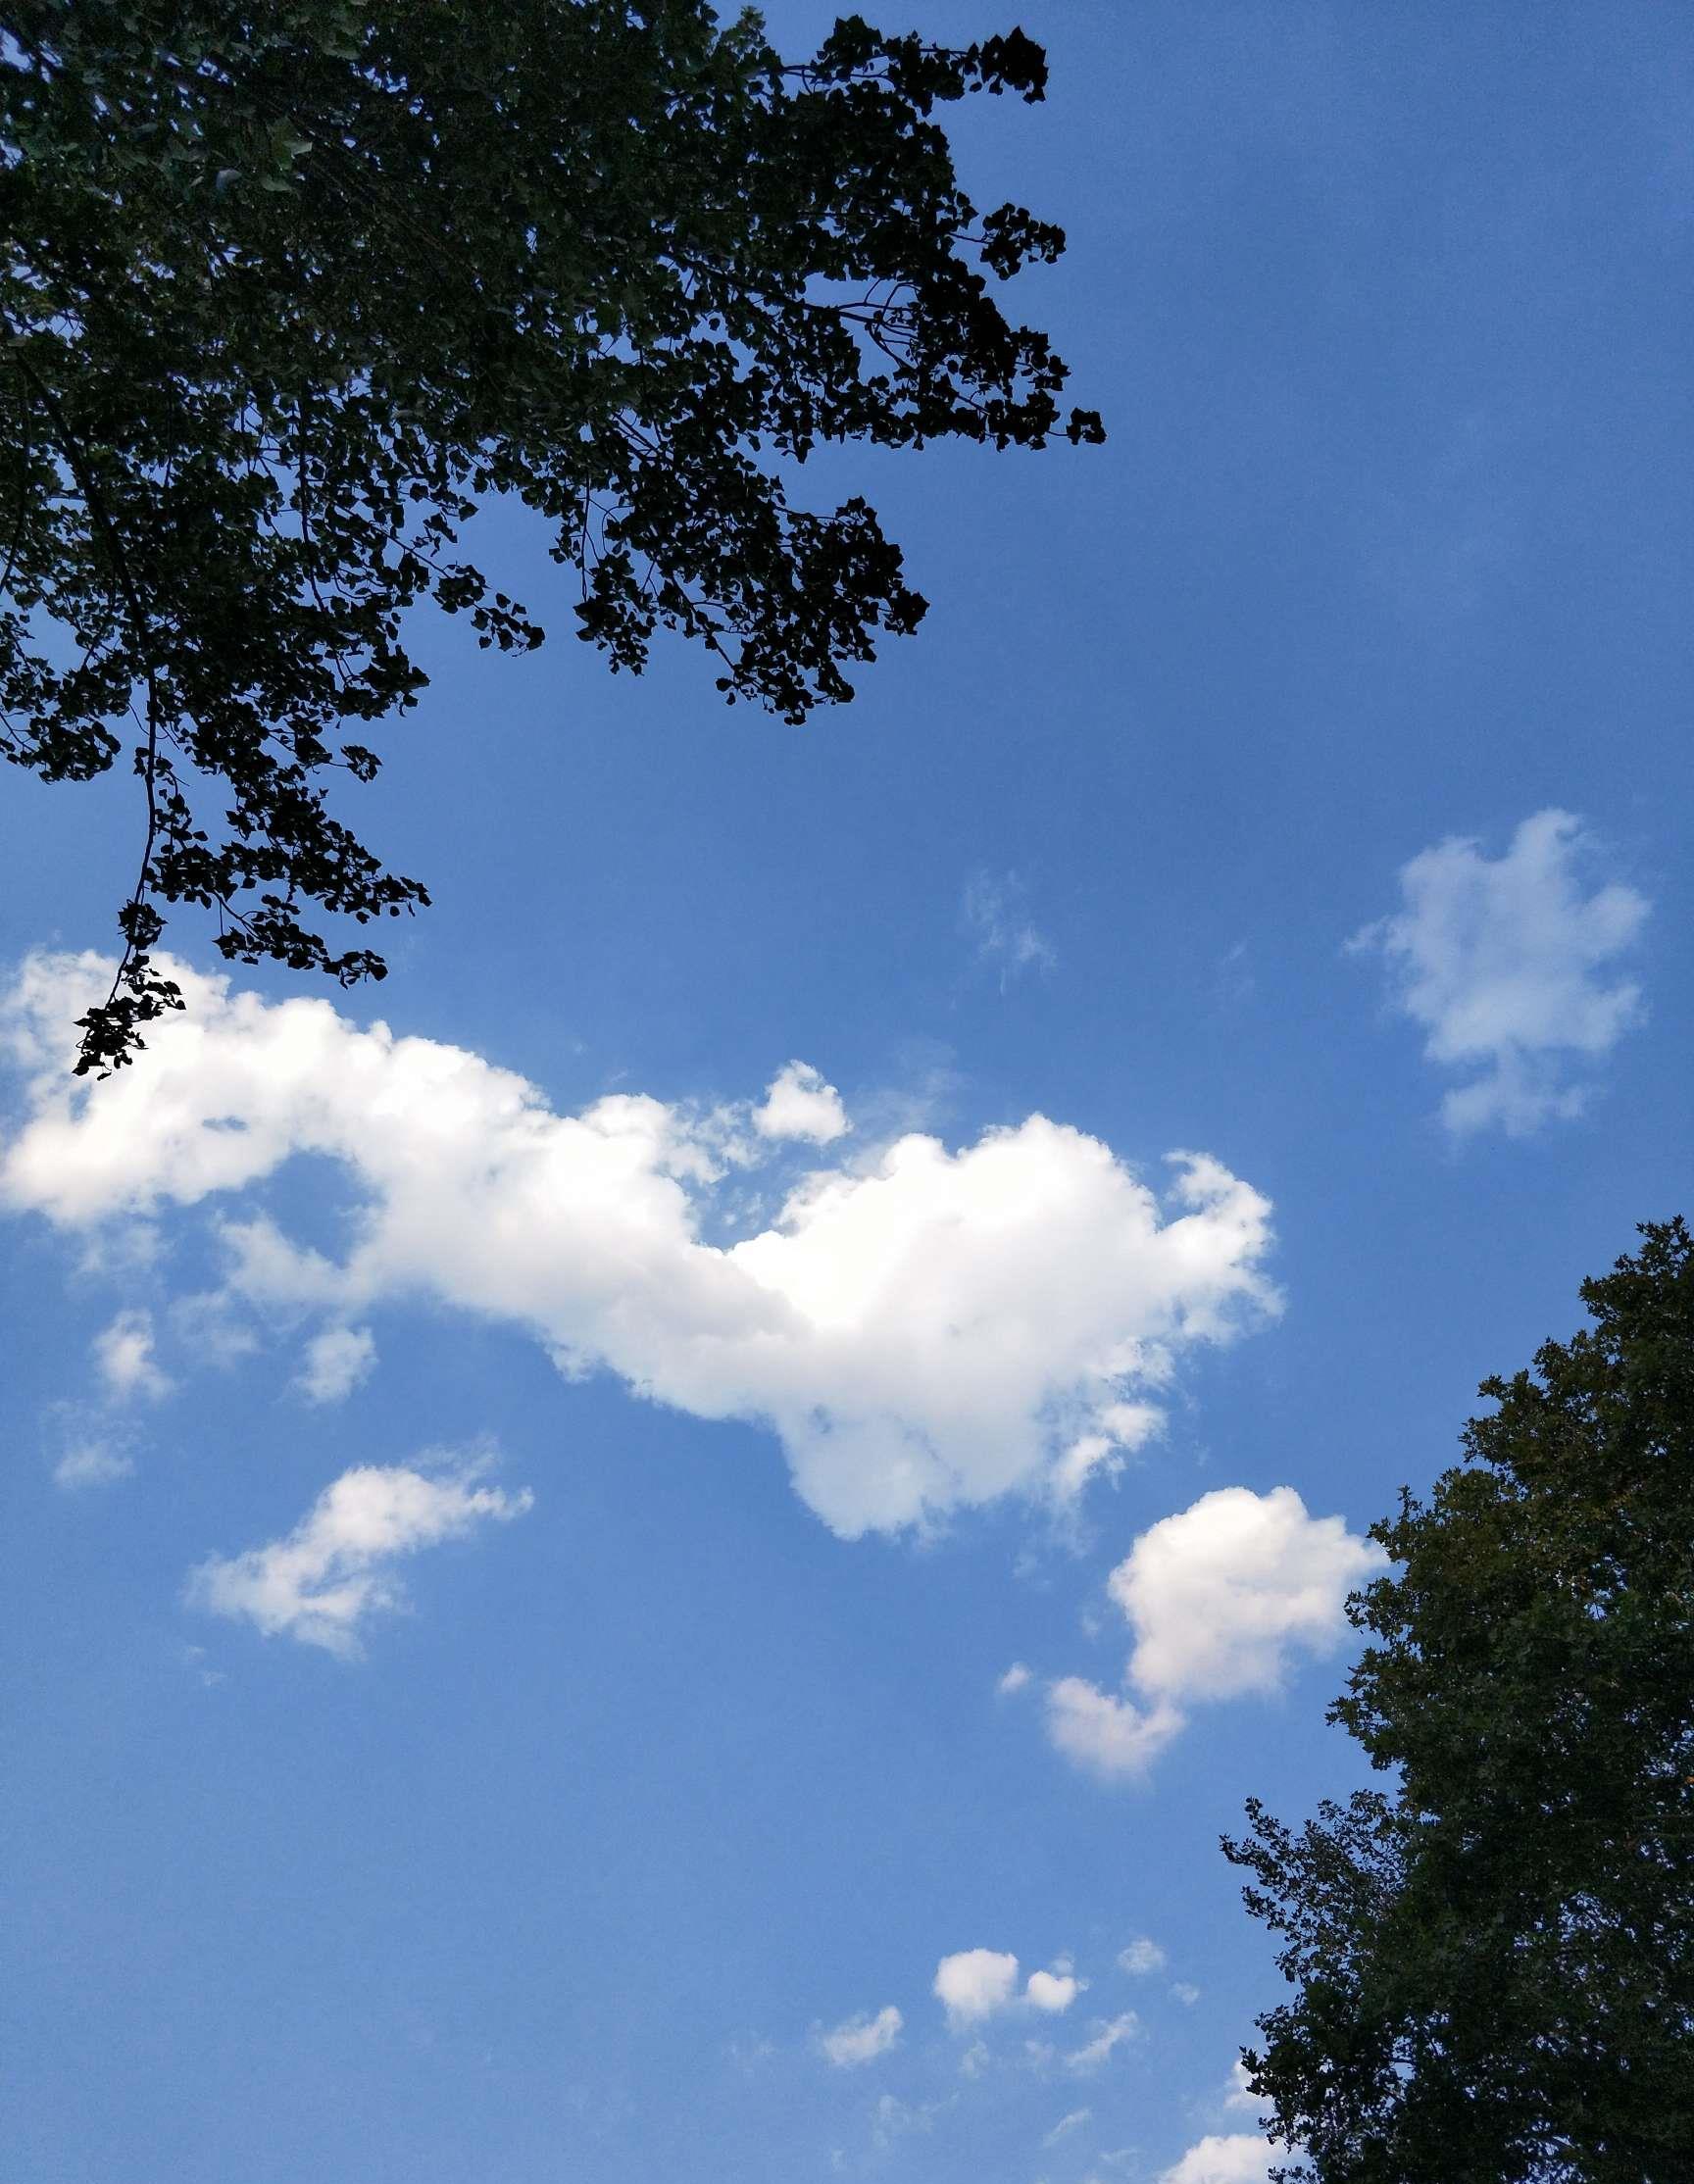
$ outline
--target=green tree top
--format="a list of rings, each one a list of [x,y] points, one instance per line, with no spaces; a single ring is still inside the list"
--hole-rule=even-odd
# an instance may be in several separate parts
[[[515,492],[550,523],[553,559],[576,571],[577,634],[636,670],[661,624],[702,641],[716,655],[718,687],[795,720],[853,694],[843,670],[925,611],[865,500],[820,514],[790,502],[783,475],[822,441],[919,447],[940,436],[1031,446],[1103,437],[1096,416],[1058,408],[1066,371],[1044,335],[1005,319],[990,285],[1063,250],[1063,234],[1014,205],[980,215],[959,187],[937,107],[977,89],[1042,97],[1044,56],[1021,31],[951,51],[844,19],[809,63],[785,65],[751,13],[723,25],[701,0],[22,0],[0,39],[0,750],[49,780],[83,780],[113,767],[128,737],[146,810],[139,877],[121,917],[125,956],[110,999],[86,1018],[79,1070],[122,1064],[176,991],[149,962],[167,902],[213,908],[226,959],[380,977],[375,951],[335,948],[313,926],[321,913],[365,923],[428,901],[419,881],[389,873],[326,804],[333,770],[369,781],[379,762],[361,729],[413,703],[424,679],[402,639],[404,610],[426,596],[504,651],[540,643],[539,624],[457,551],[479,496]]]
[[[1299,1992],[1259,2021],[1266,2045],[1245,2059],[1277,2139],[1305,2152],[1309,2165],[1278,2172],[1339,2184],[1669,2184],[1694,2174],[1694,1242],[1682,1219],[1644,1228],[1641,1252],[1581,1288],[1594,1326],[1537,1352],[1534,1371],[1482,1384],[1498,1408],[1466,1427],[1467,1463],[1372,1532],[1400,1567],[1357,1595],[1349,1613],[1371,1639],[1333,1712],[1381,1767],[1398,1770],[1398,1795],[1362,1792],[1295,1832],[1250,1805],[1251,1836],[1224,1849],[1253,1875],[1247,1906],[1284,1939],[1278,1964]]]

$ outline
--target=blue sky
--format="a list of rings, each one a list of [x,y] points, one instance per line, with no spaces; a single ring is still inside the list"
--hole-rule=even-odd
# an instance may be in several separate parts
[[[1575,1284],[1687,1201],[1691,35],[1665,8],[1032,5],[1054,71],[1045,107],[985,101],[957,117],[967,178],[1064,223],[1071,255],[1020,287],[1112,430],[1102,451],[830,458],[812,490],[867,489],[933,604],[922,631],[861,675],[857,703],[800,732],[716,701],[702,662],[673,649],[633,683],[576,647],[535,533],[496,509],[479,544],[556,637],[523,663],[488,662],[452,623],[418,628],[433,685],[357,819],[438,904],[400,937],[386,987],[348,999],[245,977],[73,1116],[52,1058],[133,853],[125,794],[7,782],[4,1393],[11,2063],[0,2111],[9,2168],[46,2184],[613,2179],[1256,2184],[1265,2160],[1230,2063],[1279,1983],[1216,1846],[1251,1793],[1290,1815],[1360,1778],[1323,1710],[1347,1660],[1338,1612],[1370,1522],[1449,1462],[1478,1380],[1576,1323]],[[974,0],[903,16],[944,38],[1000,26]],[[796,4],[770,17],[796,51],[828,20]],[[173,938],[202,974],[212,956],[185,918]]]

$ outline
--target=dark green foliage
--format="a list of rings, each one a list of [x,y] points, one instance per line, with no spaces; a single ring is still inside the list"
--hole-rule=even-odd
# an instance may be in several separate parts
[[[1694,1247],[1682,1220],[1643,1228],[1644,1248],[1581,1290],[1595,1326],[1538,1352],[1534,1372],[1482,1385],[1499,1408],[1465,1429],[1468,1462],[1372,1532],[1400,1567],[1357,1596],[1350,1613],[1372,1638],[1333,1712],[1381,1767],[1399,1770],[1399,1794],[1361,1793],[1294,1833],[1252,1805],[1252,1835],[1224,1849],[1255,1875],[1247,1906],[1286,1940],[1278,1961],[1299,1995],[1259,2021],[1266,2046],[1245,2059],[1278,2139],[1305,2150],[1310,2166],[1281,2172],[1343,2184],[1673,2184],[1694,2175]]]
[[[479,496],[515,492],[553,526],[553,558],[578,571],[577,634],[637,670],[660,624],[708,644],[725,696],[758,700],[790,720],[852,694],[842,664],[872,658],[879,632],[909,633],[925,609],[863,499],[822,516],[789,504],[781,474],[822,441],[913,446],[949,434],[1005,446],[1101,438],[1096,417],[1057,409],[1065,370],[1044,337],[1003,318],[988,283],[1062,251],[1062,233],[1013,206],[980,217],[959,189],[935,107],[978,88],[1041,98],[1044,56],[1020,32],[950,52],[844,20],[810,64],[784,67],[751,14],[723,27],[703,0],[27,0],[7,10],[0,49],[0,174],[6,245],[0,323],[0,748],[49,780],[83,780],[114,766],[127,740],[146,802],[146,840],[113,997],[87,1018],[79,1069],[120,1065],[175,991],[149,964],[165,901],[215,908],[225,958],[380,977],[382,959],[365,946],[338,952],[302,918],[322,911],[366,924],[428,900],[420,882],[390,874],[325,805],[332,769],[369,781],[379,764],[363,731],[414,700],[424,679],[402,642],[403,611],[423,597],[471,618],[482,645],[523,651],[543,632],[456,549]]]

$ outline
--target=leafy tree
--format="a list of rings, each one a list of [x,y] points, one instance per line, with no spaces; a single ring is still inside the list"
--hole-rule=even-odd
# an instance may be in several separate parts
[[[1694,2175],[1694,1246],[1681,1219],[1643,1228],[1640,1253],[1581,1289],[1594,1326],[1538,1352],[1534,1371],[1482,1384],[1498,1408],[1466,1427],[1467,1461],[1373,1533],[1399,1566],[1354,1598],[1352,1620],[1373,1637],[1333,1711],[1380,1767],[1399,1769],[1399,1794],[1360,1793],[1294,1832],[1251,1804],[1251,1835],[1224,1850],[1251,1873],[1248,1908],[1285,1940],[1278,1962],[1299,1993],[1259,2020],[1265,2047],[1244,2057],[1274,2135],[1310,2163],[1275,2173],[1339,2184],[1668,2184]]]
[[[345,981],[384,972],[374,949],[337,949],[306,921],[324,912],[365,924],[428,901],[419,881],[391,873],[328,808],[324,783],[336,769],[368,782],[379,762],[362,730],[413,703],[424,679],[401,637],[404,610],[422,598],[471,618],[482,646],[525,650],[543,631],[456,548],[480,496],[513,492],[548,521],[554,560],[577,571],[576,634],[637,671],[661,624],[712,648],[719,689],[797,720],[853,693],[842,670],[925,612],[871,507],[859,497],[824,515],[791,503],[783,476],[824,441],[918,447],[940,436],[1031,446],[1103,437],[1097,416],[1058,409],[1066,370],[1043,334],[1007,322],[989,284],[1062,252],[1062,232],[1013,205],[980,216],[960,188],[936,108],[977,89],[1042,97],[1045,57],[1021,31],[949,51],[843,19],[810,62],[785,65],[751,13],[723,25],[701,0],[16,0],[0,37],[0,749],[50,781],[85,780],[113,767],[128,735],[146,814],[138,879],[121,917],[125,955],[110,999],[84,1019],[79,1071],[122,1064],[176,991],[150,962],[167,902],[215,909],[225,958],[322,969]]]

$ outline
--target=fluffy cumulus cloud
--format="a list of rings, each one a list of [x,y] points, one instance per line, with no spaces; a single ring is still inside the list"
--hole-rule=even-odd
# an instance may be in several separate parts
[[[931,1990],[946,2010],[950,2026],[959,2031],[1005,2011],[1019,2008],[1056,2016],[1068,2010],[1088,1982],[1077,1977],[1069,1957],[1059,1958],[1050,1968],[1032,1970],[1020,1993],[1017,1955],[978,1948],[944,1957],[938,1963]]]
[[[1055,1747],[1085,1768],[1107,1777],[1144,1773],[1155,1758],[1185,1724],[1186,1716],[1172,1705],[1159,1704],[1145,1708],[1104,1690],[1085,1678],[1071,1676],[1055,1679],[1048,1689],[1048,1733]]]
[[[1030,2007],[1047,2013],[1062,2013],[1069,2010],[1086,1983],[1075,1976],[1067,1960],[1050,1969],[1033,1971],[1028,1977],[1023,1998]]]
[[[623,1093],[561,1116],[525,1081],[462,1049],[353,1024],[318,997],[271,1004],[175,966],[189,1011],[155,1027],[140,1062],[105,1083],[73,1085],[64,1069],[75,1019],[110,969],[95,959],[35,958],[25,968],[6,1011],[6,1034],[26,1074],[26,1111],[0,1163],[0,1202],[88,1232],[194,1205],[215,1212],[228,1260],[227,1298],[345,1329],[385,1300],[421,1299],[523,1325],[571,1375],[610,1369],[640,1394],[706,1418],[744,1418],[776,1432],[802,1498],[842,1536],[930,1522],[1008,1493],[1064,1495],[1066,1459],[1090,1436],[1115,1449],[1150,1431],[1149,1400],[1192,1346],[1223,1340],[1276,1307],[1263,1269],[1270,1239],[1267,1200],[1208,1155],[1176,1155],[1164,1200],[1097,1139],[1036,1115],[956,1150],[917,1132],[801,1176],[763,1226],[735,1241],[707,1241],[772,1143],[746,1110],[702,1112]],[[325,1157],[343,1169],[354,1241],[340,1261],[304,1249],[238,1198],[300,1154]],[[816,1102],[829,1094],[808,1076],[796,1090]]]
[[[1145,1531],[1109,1579],[1109,1589],[1135,1636],[1125,1674],[1128,1695],[1107,1693],[1077,1676],[1059,1679],[1048,1690],[1048,1726],[1055,1745],[1104,1776],[1138,1773],[1185,1723],[1187,1705],[1276,1691],[1283,1681],[1292,1654],[1327,1655],[1342,1641],[1348,1629],[1342,1606],[1347,1594],[1383,1562],[1379,1549],[1348,1531],[1341,1517],[1313,1518],[1292,1487],[1280,1487],[1263,1495],[1239,1487],[1217,1490]]]
[[[512,1494],[481,1482],[487,1456],[424,1459],[424,1467],[360,1465],[342,1474],[322,1493],[307,1515],[284,1537],[228,1558],[211,1557],[192,1573],[186,1593],[190,1605],[230,1618],[248,1620],[267,1636],[286,1635],[346,1658],[360,1652],[360,1626],[370,1615],[404,1608],[406,1595],[391,1566],[399,1560],[449,1539],[463,1537],[489,1521],[506,1521],[527,1511],[533,1499],[526,1490]]]
[[[1636,941],[1650,911],[1646,897],[1621,882],[1585,886],[1596,853],[1576,817],[1549,808],[1520,824],[1505,855],[1491,861],[1475,839],[1452,837],[1415,857],[1400,872],[1404,909],[1354,935],[1352,949],[1381,951],[1391,967],[1399,1008],[1426,1030],[1425,1056],[1468,1078],[1444,1096],[1443,1120],[1458,1135],[1496,1125],[1517,1136],[1581,1113],[1588,1092],[1572,1071],[1605,1056],[1643,1015],[1640,988],[1610,968]]]
[[[1272,2151],[1270,2142],[1254,2134],[1207,2135],[1162,2174],[1158,2184],[1266,2184]]]
[[[873,2014],[863,2014],[818,2035],[818,2045],[827,2060],[837,2067],[853,2067],[865,2064],[885,2054],[895,2045],[903,2025],[902,2012],[891,2004]]]
[[[1016,1955],[977,1948],[944,1957],[937,1965],[932,1991],[945,2008],[950,2021],[956,2028],[977,2022],[1009,2007],[1015,1999],[1019,1966]]]
[[[134,1398],[158,1399],[169,1393],[173,1384],[154,1360],[154,1332],[151,1316],[144,1310],[122,1311],[95,1339],[93,1346],[96,1366],[107,1394],[117,1402]]]
[[[824,1145],[846,1134],[850,1125],[838,1092],[813,1067],[796,1060],[787,1064],[769,1087],[765,1101],[751,1112],[753,1126],[761,1136],[774,1140],[801,1140]]]

